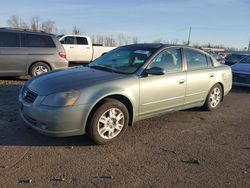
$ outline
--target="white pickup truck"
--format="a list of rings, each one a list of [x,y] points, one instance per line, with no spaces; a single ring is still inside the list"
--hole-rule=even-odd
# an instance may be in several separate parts
[[[102,55],[102,54],[107,52],[115,48],[116,47],[107,47],[93,44],[90,38],[91,37],[80,35],[62,35],[64,36],[59,36],[59,40],[63,45],[64,49],[65,49],[68,61],[71,62],[88,63],[94,60]]]

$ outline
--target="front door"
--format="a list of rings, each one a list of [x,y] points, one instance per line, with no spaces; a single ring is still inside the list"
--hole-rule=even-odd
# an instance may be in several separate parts
[[[150,75],[140,78],[140,102],[139,113],[141,118],[147,117],[153,115],[163,112],[168,111],[183,105],[185,100],[186,80],[186,73],[183,69],[181,54],[181,49],[166,49],[158,54],[147,68],[148,69],[155,67],[161,67],[167,72],[163,75]]]
[[[63,44],[64,49],[65,49],[68,61],[78,61],[77,56],[77,49],[78,45],[76,45],[76,41],[75,37],[71,36],[67,36],[65,37],[59,41]]]

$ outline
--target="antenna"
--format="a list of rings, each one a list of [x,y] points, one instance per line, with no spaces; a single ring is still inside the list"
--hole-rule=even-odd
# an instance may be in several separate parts
[[[249,53],[250,49],[250,38],[249,38],[248,51]]]
[[[192,27],[190,27],[189,30],[189,32],[187,44],[189,47],[191,40],[190,42],[191,34]]]

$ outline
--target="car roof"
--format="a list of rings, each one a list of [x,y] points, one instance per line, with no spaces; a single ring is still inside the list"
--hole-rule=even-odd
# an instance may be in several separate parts
[[[140,43],[138,44],[132,44],[124,46],[120,46],[126,48],[151,48],[160,49],[169,47],[173,47],[186,48],[195,50],[200,51],[204,53],[209,54],[207,53],[203,50],[193,47],[185,45],[168,44],[158,43]]]
[[[25,29],[15,28],[2,27],[1,29],[0,27],[0,31],[14,32],[25,33],[36,34],[49,35],[54,36],[54,34],[47,33],[43,31],[34,31],[29,29]]]

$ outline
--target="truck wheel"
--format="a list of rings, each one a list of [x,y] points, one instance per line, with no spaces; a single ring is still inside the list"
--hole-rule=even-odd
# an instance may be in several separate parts
[[[206,99],[206,101],[204,105],[205,109],[209,111],[211,111],[218,107],[221,102],[222,98],[223,92],[222,88],[220,84],[215,84],[210,91]]]
[[[31,66],[30,71],[30,76],[33,77],[41,74],[44,73],[51,71],[51,69],[46,63],[40,62],[38,63],[36,63]]]
[[[95,143],[100,144],[104,144],[112,141],[116,139],[122,135],[126,129],[128,125],[129,119],[129,114],[127,109],[124,104],[117,100],[113,99],[105,99],[102,104],[102,105],[97,108],[91,115],[87,130],[88,135]]]

